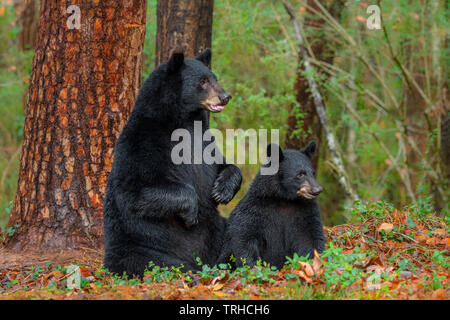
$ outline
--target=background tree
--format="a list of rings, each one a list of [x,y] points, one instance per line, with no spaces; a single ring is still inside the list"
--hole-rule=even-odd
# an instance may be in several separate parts
[[[319,149],[322,136],[322,127],[317,114],[313,99],[310,93],[310,89],[306,78],[303,74],[304,70],[304,66],[300,52],[298,53],[299,59],[298,69],[294,86],[297,101],[300,107],[301,119],[299,119],[298,114],[291,104],[290,109],[290,114],[288,118],[288,126],[285,144],[287,148],[299,149],[310,141],[315,139]],[[308,33],[307,40],[311,49],[310,53],[314,59],[332,64],[334,55],[334,49],[327,37],[325,26],[325,20],[315,13],[320,11],[315,0],[307,0],[306,7],[302,11],[306,12],[304,20],[304,28]],[[343,8],[343,4],[341,0],[334,0],[332,1],[322,1],[332,16],[339,20]],[[317,168],[319,152],[317,152],[313,159],[313,166]]]
[[[113,160],[113,147],[132,107],[141,82],[141,53],[145,34],[146,0],[113,1],[87,0],[70,1],[42,0],[41,4],[39,25],[31,74],[21,156],[18,186],[9,226],[19,226],[13,237],[8,238],[6,245],[12,249],[35,248],[68,248],[80,246],[101,246],[101,206],[107,179]],[[80,28],[68,29],[68,18],[76,12],[66,13],[69,5],[79,5],[81,15]]]
[[[213,11],[214,0],[157,0],[157,23],[156,46],[156,52],[155,67],[161,63],[168,60],[171,50],[177,46],[185,46],[185,54],[189,57],[193,57],[201,51],[211,46]]]
[[[444,110],[446,113],[441,116],[441,155],[442,161],[446,176],[447,179],[450,179],[450,111]]]
[[[15,0],[14,5],[16,12],[16,22],[15,22],[19,29],[17,37],[17,41],[18,49],[21,51],[33,50],[37,32],[37,25],[39,17],[39,0]],[[25,109],[27,97],[27,92],[23,90],[22,95],[22,100],[23,106]]]
[[[22,51],[30,49],[33,49],[36,37],[36,33],[39,16],[39,0],[15,0],[14,5],[16,9],[17,20],[17,24],[19,28],[18,39],[18,45],[20,50]]]

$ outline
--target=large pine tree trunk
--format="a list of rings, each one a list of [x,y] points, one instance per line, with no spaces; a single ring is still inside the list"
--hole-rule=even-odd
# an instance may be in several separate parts
[[[102,246],[102,203],[108,174],[111,168],[114,144],[129,115],[141,82],[141,55],[145,33],[146,0],[128,0],[124,1],[106,0],[42,0],[35,51],[30,82],[17,193],[9,225],[21,225],[14,235],[5,242],[7,246],[14,249],[75,248],[81,246]],[[67,20],[71,14],[66,12],[69,5],[78,5],[81,13],[81,28],[68,29]]]
[[[172,50],[178,46],[185,46],[185,55],[188,57],[193,57],[206,48],[211,48],[213,9],[214,0],[158,0],[157,5],[157,23],[156,52],[155,67],[161,63],[167,61]]]
[[[304,146],[311,140],[315,140],[319,148],[322,136],[321,132],[322,128],[319,118],[317,114],[313,99],[309,91],[308,81],[302,74],[304,67],[299,53],[299,65],[296,80],[294,84],[296,99],[300,106],[300,112],[303,113],[303,121],[301,125],[301,132],[299,136],[293,136],[292,134],[298,127],[298,121],[296,115],[292,113],[291,108],[291,114],[288,118],[288,129],[285,144],[286,148],[298,149]],[[304,29],[313,28],[315,32],[314,36],[308,37],[315,59],[331,63],[333,62],[334,52],[331,50],[324,33],[322,29],[325,23],[325,21],[317,16],[311,17],[315,13],[310,8],[320,12],[320,10],[314,0],[308,0],[307,3],[309,15],[306,16],[304,22]],[[333,17],[339,19],[343,6],[340,0],[335,0],[326,2],[322,1],[323,6],[327,9]],[[319,152],[313,158],[313,166],[317,168]]]

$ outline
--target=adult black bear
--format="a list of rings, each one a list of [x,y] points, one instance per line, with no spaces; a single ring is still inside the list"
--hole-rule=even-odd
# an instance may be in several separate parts
[[[219,262],[229,262],[229,257],[233,254],[237,264],[242,265],[242,257],[247,265],[253,266],[259,258],[280,269],[284,264],[287,256],[292,256],[295,252],[300,256],[306,256],[313,257],[314,251],[322,252],[325,247],[325,238],[318,205],[315,198],[322,190],[315,178],[315,173],[310,160],[314,153],[316,146],[315,142],[311,142],[308,146],[301,150],[288,150],[282,151],[278,146],[273,144],[268,146],[267,153],[269,161],[279,161],[279,171],[273,175],[262,175],[260,171],[253,181],[247,193],[230,215],[228,230],[222,253]],[[278,151],[278,157],[272,151]]]
[[[207,49],[194,59],[185,58],[182,52],[174,52],[169,61],[158,66],[142,86],[129,119],[116,144],[112,171],[109,176],[103,212],[105,251],[104,265],[112,272],[121,273],[125,272],[129,275],[142,275],[149,262],[162,266],[182,266],[188,270],[198,270],[195,255],[208,264],[216,263],[223,240],[226,222],[217,211],[218,203],[228,203],[240,188],[242,177],[239,169],[235,165],[221,164],[174,164],[171,158],[171,151],[176,143],[171,138],[173,131],[182,128],[194,135],[194,120],[202,125],[202,135],[208,128],[208,111],[220,112],[232,97],[220,87],[215,76],[208,67],[211,59],[211,51]],[[202,150],[211,142],[202,142]]]

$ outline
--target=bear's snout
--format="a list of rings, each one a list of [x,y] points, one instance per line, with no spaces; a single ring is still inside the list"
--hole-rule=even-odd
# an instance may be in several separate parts
[[[230,93],[226,92],[225,92],[219,96],[219,98],[221,102],[222,105],[225,105],[230,101],[232,97]]]
[[[297,194],[307,199],[313,199],[317,197],[323,190],[323,188],[319,185],[316,183],[313,185],[307,181],[306,182],[302,184],[300,188],[297,192]]]
[[[317,196],[323,191],[323,188],[320,186],[316,186],[318,187],[312,188],[311,193],[312,195]]]

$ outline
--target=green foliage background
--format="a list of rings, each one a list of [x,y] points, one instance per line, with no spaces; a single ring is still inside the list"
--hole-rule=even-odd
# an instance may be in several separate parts
[[[427,132],[425,119],[421,116],[425,107],[421,101],[408,98],[409,92],[399,68],[393,63],[383,31],[366,29],[367,5],[372,4],[364,1],[346,1],[338,27],[329,22],[323,28],[328,45],[336,50],[333,68],[317,65],[316,79],[324,98],[331,127],[336,136],[350,178],[363,201],[385,200],[399,206],[410,203],[423,208],[431,208],[435,205],[432,192],[434,182],[427,176],[431,168],[422,161],[410,164],[398,134],[405,117],[412,111],[411,120],[423,135],[420,144],[426,146],[425,151],[433,170],[439,172],[443,170],[439,160],[439,114],[443,112],[442,103],[448,76],[449,54],[448,44],[449,14],[445,1],[402,0],[382,2],[383,20],[394,50],[399,59],[418,81],[421,88],[435,108],[431,108],[434,131]],[[280,0],[245,1],[221,0],[214,3],[213,48],[213,68],[222,86],[232,93],[233,98],[224,112],[212,116],[211,126],[223,130],[229,128],[280,129],[281,145],[286,134],[290,106],[294,105],[297,118],[302,119],[302,109],[295,100],[294,83],[298,66],[297,47],[292,26]],[[14,25],[15,13],[12,5],[6,5],[0,20],[0,228],[6,225],[17,184],[19,154],[21,144],[28,77],[31,71],[32,51],[18,52],[17,45],[18,28]],[[332,225],[346,221],[345,207],[348,203],[328,161],[327,149],[324,142],[321,147],[318,180],[326,189],[319,199],[325,224]],[[148,0],[147,32],[144,49],[144,64],[143,77],[147,77],[154,68],[156,21],[156,1]],[[220,207],[226,216],[242,197],[259,167],[255,165],[243,165],[244,185],[230,205]],[[414,199],[409,198],[402,182],[406,172],[413,178]],[[386,153],[374,136],[384,143],[403,169],[395,171]],[[446,196],[441,214],[448,214],[448,179],[441,180]],[[290,1],[300,20],[305,17],[301,13],[302,1]],[[317,30],[306,29],[305,34],[311,37]],[[349,108],[354,109],[362,122],[358,122]],[[355,45],[349,44],[350,37]]]

